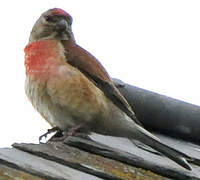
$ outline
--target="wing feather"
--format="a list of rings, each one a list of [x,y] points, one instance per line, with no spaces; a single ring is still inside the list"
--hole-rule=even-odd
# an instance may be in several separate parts
[[[68,63],[77,68],[83,73],[91,80],[93,81],[98,88],[102,90],[107,97],[119,108],[123,111],[132,119],[138,124],[142,126],[140,122],[136,117],[131,107],[126,100],[115,86],[105,69],[101,64],[95,57],[85,50],[79,46],[77,45],[72,41],[66,40],[68,41],[62,41],[63,46],[65,50],[65,54]]]

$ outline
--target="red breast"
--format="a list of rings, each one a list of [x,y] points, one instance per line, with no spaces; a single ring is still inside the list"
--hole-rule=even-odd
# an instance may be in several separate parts
[[[58,41],[52,40],[47,40],[49,41],[43,40],[42,41],[38,41],[31,43],[26,46],[24,50],[25,52],[25,59],[26,75],[28,76],[32,75],[38,77],[36,76],[40,76],[40,79],[46,80],[44,79],[48,78],[49,73],[54,72],[57,67],[62,64],[63,60],[63,58],[61,52],[61,47]]]

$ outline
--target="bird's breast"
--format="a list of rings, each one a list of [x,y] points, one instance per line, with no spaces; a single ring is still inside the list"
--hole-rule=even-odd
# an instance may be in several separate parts
[[[83,121],[89,121],[96,118],[101,116],[109,111],[108,110],[107,99],[102,91],[95,86],[87,77],[76,68],[67,63],[67,61],[65,58],[62,47],[58,42],[54,41],[39,41],[28,45],[25,49],[25,62],[27,79],[26,84],[26,93],[34,106],[45,118],[49,123],[55,126],[66,127],[70,124],[72,125],[78,123],[80,119]]]
[[[44,40],[42,41],[38,41],[31,43],[26,46],[24,50],[25,52],[25,59],[26,75],[29,76],[34,76],[44,81],[48,79],[48,76],[52,76],[50,75],[55,72],[55,71],[58,67],[59,66],[64,63],[65,60],[64,51],[61,44],[58,41],[54,40]]]

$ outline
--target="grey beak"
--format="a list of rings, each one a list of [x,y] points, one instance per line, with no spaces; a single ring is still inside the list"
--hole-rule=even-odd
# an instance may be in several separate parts
[[[60,31],[61,32],[66,30],[67,28],[68,30],[68,24],[66,20],[62,19],[60,21],[56,23],[56,30]]]

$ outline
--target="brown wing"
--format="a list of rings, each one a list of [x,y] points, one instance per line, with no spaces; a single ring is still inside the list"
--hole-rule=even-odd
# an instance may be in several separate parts
[[[75,67],[76,67],[90,79],[94,82],[97,87],[101,89],[108,98],[119,108],[123,111],[132,119],[138,124],[142,126],[140,122],[136,117],[130,106],[124,97],[123,97],[110,78],[108,74],[104,68],[101,64],[95,57],[85,50],[73,42],[68,40],[69,41],[62,41],[62,43],[65,49],[65,55],[69,63]]]

